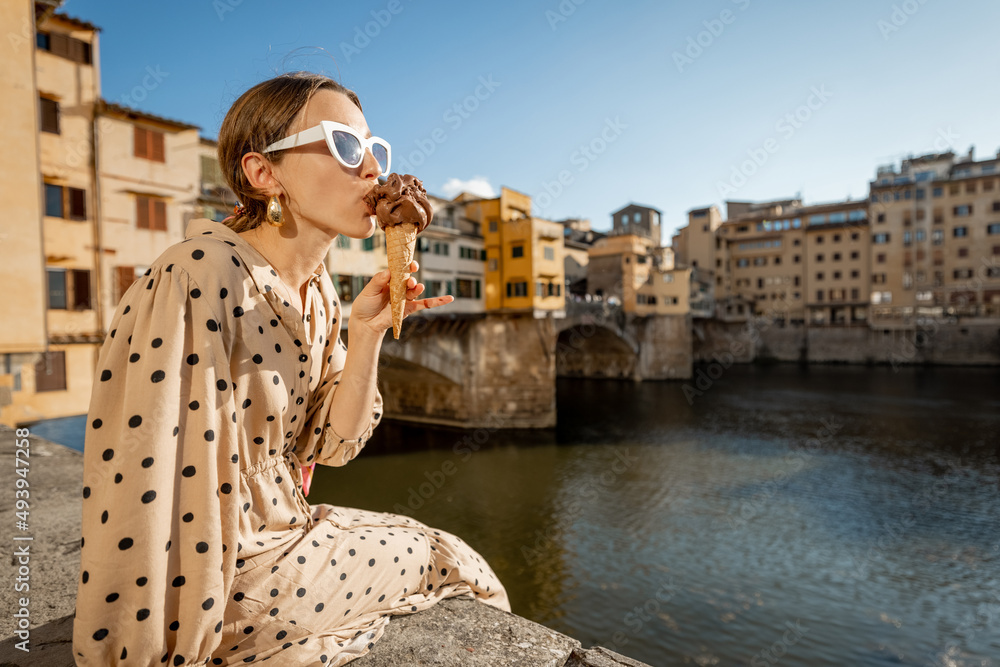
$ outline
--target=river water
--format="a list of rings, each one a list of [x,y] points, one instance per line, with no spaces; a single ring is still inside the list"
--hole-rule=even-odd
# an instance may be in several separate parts
[[[777,365],[732,367],[694,393],[681,383],[559,379],[557,429],[536,431],[430,429],[385,421],[360,456],[341,469],[318,466],[309,501],[406,514],[462,537],[489,561],[509,591],[514,612],[574,637],[587,646],[598,644],[653,665],[843,666],[920,665],[1000,667],[1000,370]]]
[[[318,468],[310,500],[406,514],[461,536],[488,559],[507,588],[515,612],[574,637],[587,646],[599,644],[653,665],[897,665],[1000,666],[1000,371],[983,369],[858,367],[780,365],[730,368],[699,395],[684,391],[682,383],[559,379],[557,429],[535,432],[440,430],[383,423],[361,456],[343,468]]]

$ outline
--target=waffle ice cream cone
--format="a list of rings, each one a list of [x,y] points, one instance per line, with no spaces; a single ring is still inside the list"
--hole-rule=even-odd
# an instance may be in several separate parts
[[[417,234],[423,231],[433,218],[433,211],[428,201],[422,182],[411,175],[394,174],[389,175],[384,182],[374,187],[364,198],[369,208],[377,217],[378,224],[386,236],[387,256],[390,274],[390,303],[394,338],[399,339],[405,312],[407,285],[410,275],[409,269],[413,260]]]
[[[418,225],[411,223],[403,223],[385,227],[387,255],[390,274],[390,296],[394,339],[399,339],[405,309],[407,285],[410,275],[409,269],[414,256]]]

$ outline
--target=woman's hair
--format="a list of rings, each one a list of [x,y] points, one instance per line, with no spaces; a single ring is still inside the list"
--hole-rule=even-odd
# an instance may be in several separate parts
[[[285,137],[294,118],[317,90],[326,89],[345,94],[363,112],[359,99],[355,92],[326,76],[309,72],[290,72],[259,83],[242,94],[231,106],[221,126],[218,141],[219,164],[228,184],[245,210],[244,214],[227,219],[224,223],[237,232],[253,229],[264,221],[268,197],[250,184],[243,170],[241,162],[244,155],[251,152],[261,153],[270,144]],[[273,163],[279,163],[284,155],[283,151],[268,153],[268,159]]]

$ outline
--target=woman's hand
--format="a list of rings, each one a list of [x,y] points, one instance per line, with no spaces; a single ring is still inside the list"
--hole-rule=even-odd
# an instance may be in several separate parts
[[[352,302],[349,325],[359,325],[370,329],[380,337],[386,330],[392,328],[392,317],[389,282],[391,273],[386,269],[374,275],[365,287]],[[424,283],[418,283],[414,277],[410,276],[407,282],[406,301],[404,309],[404,319],[414,312],[447,304],[454,301],[454,296],[448,295],[418,300],[414,299],[424,291]],[[410,273],[416,272],[420,266],[415,259],[410,266]]]

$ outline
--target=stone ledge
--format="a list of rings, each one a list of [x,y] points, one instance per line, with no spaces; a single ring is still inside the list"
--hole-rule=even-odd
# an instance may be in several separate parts
[[[392,617],[384,634],[369,653],[349,664],[359,667],[397,667],[402,664],[435,667],[650,667],[602,648],[583,650],[579,641],[524,618],[465,597],[447,598],[425,611]],[[72,637],[77,575],[79,571],[79,548],[83,455],[67,447],[31,436],[31,518],[32,531],[31,652],[16,650],[13,619],[9,613],[0,618],[0,667],[73,667]],[[11,428],[0,425],[0,464],[13,469],[14,434]],[[12,483],[0,488],[0,509],[13,513],[14,489]],[[0,608],[14,609],[17,595],[11,585],[0,591]],[[0,544],[0,557],[6,564],[13,561],[13,543]]]

